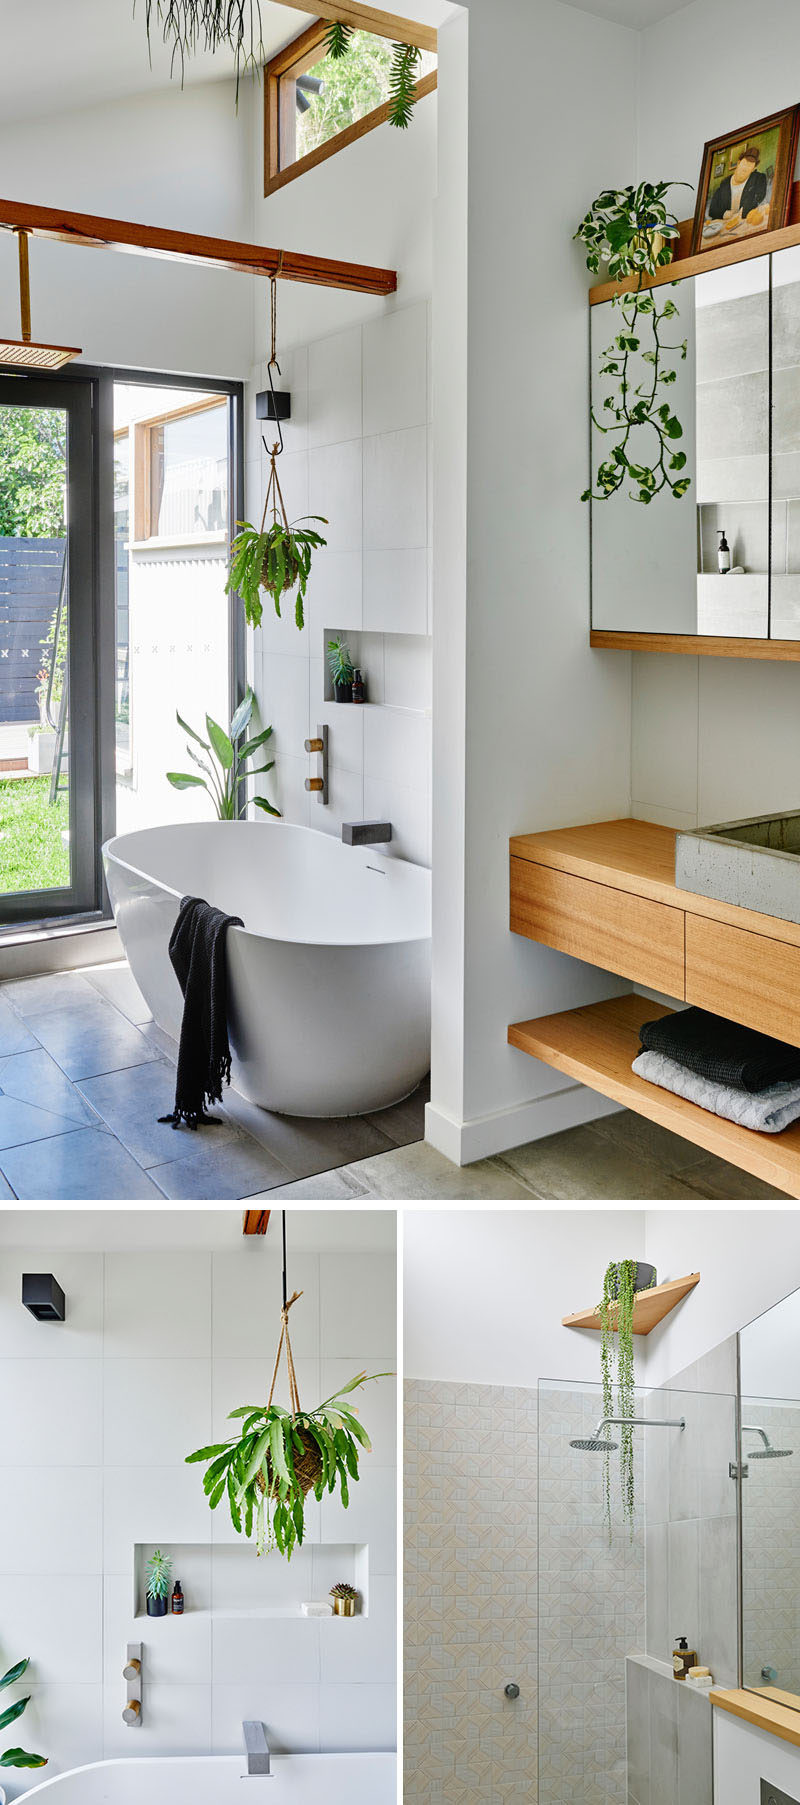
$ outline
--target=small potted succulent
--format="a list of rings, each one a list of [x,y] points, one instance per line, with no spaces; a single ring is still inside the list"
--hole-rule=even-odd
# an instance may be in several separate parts
[[[330,1595],[333,1601],[334,1614],[341,1616],[351,1616],[355,1614],[355,1605],[358,1594],[355,1587],[347,1582],[337,1582],[330,1590]]]
[[[167,1615],[172,1563],[171,1559],[156,1549],[147,1564],[146,1593],[147,1615],[153,1617],[162,1617]]]
[[[328,641],[327,657],[333,688],[335,702],[340,703],[352,702],[353,696],[354,667],[347,642],[339,638]]]
[[[47,1758],[37,1754],[33,1754],[19,1747],[13,1747],[0,1754],[0,1769],[30,1769],[42,1767],[47,1764]],[[23,1714],[30,1700],[29,1694],[0,1712],[0,1729],[5,1730]],[[29,1664],[28,1656],[5,1673],[0,1679],[0,1691],[19,1682],[23,1677]],[[6,1796],[4,1788],[0,1785],[0,1801],[5,1805]]]

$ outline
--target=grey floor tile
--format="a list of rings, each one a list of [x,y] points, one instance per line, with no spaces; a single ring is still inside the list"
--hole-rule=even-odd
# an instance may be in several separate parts
[[[592,1126],[582,1126],[524,1145],[504,1154],[502,1160],[512,1173],[530,1185],[539,1196],[554,1199],[632,1199],[647,1200],[696,1199],[697,1193],[681,1180],[597,1132]]]
[[[35,1017],[36,1035],[69,1078],[79,1080],[143,1063],[157,1057],[155,1047],[111,1005],[95,997],[92,1003],[77,1008],[67,1007]]]
[[[343,1171],[333,1171],[302,1179],[294,1183],[256,1194],[247,1202],[259,1201],[278,1202],[284,1200],[334,1201],[351,1202],[357,1197],[362,1199],[370,1194],[354,1177],[352,1169]]]
[[[79,1007],[96,1002],[98,996],[84,975],[68,972],[62,972],[6,982],[0,991],[0,996],[9,1003],[27,1020],[39,1014],[45,1014],[66,1006]]]
[[[69,1121],[63,1116],[10,1096],[0,1094],[0,1149],[22,1146],[78,1129],[79,1125]]]
[[[205,1132],[173,1127],[158,1120],[172,1109],[175,1091],[175,1068],[164,1060],[154,1059],[146,1063],[81,1081],[79,1090],[110,1129],[144,1169],[196,1155],[198,1131],[205,1139]],[[220,1116],[220,1126],[207,1129],[217,1153],[225,1146],[238,1144],[241,1138],[238,1131]],[[211,1113],[220,1114],[216,1107]]]
[[[140,1024],[140,1031],[145,1039],[151,1044],[158,1053],[176,1063],[178,1056],[178,1043],[162,1030],[153,1019]]]
[[[494,1161],[484,1160],[460,1169],[426,1143],[422,1142],[362,1161],[347,1169],[345,1176],[353,1175],[360,1184],[366,1185],[368,1196],[386,1200],[465,1199],[529,1200],[537,1194],[513,1173]]]
[[[94,1112],[44,1048],[37,1048],[31,1051],[20,1053],[0,1060],[0,1091],[23,1102],[29,1103],[80,1124],[97,1126],[97,1119]]]
[[[21,1018],[1,996],[0,999],[0,1058],[36,1048],[39,1043],[35,1035]]]
[[[0,1153],[0,1168],[19,1199],[28,1201],[133,1200],[159,1199],[162,1194],[124,1148],[104,1128],[80,1129]]]
[[[665,1171],[680,1175],[688,1168],[695,1165],[706,1157],[704,1150],[684,1138],[630,1110],[624,1110],[599,1119],[591,1124],[592,1130],[615,1142],[645,1161],[653,1162]]]
[[[10,1200],[14,1200],[16,1195],[1,1172],[0,1174],[0,1201]]]
[[[721,1160],[712,1155],[705,1155],[686,1175],[686,1180],[700,1196],[731,1201],[736,1200],[785,1199],[787,1194],[774,1188],[738,1167]]]
[[[189,1199],[216,1201],[245,1199],[276,1186],[291,1183],[293,1176],[284,1165],[248,1136],[240,1135],[235,1142],[214,1147],[215,1128],[196,1130],[196,1149],[184,1157],[150,1168],[149,1175],[159,1187],[164,1196],[174,1200]]]
[[[371,1156],[392,1150],[395,1143],[375,1126],[370,1118],[360,1117],[330,1118],[305,1118],[284,1116],[260,1109],[231,1089],[225,1096],[225,1113],[287,1167],[296,1178],[303,1178],[344,1166]]]
[[[397,1146],[404,1146],[425,1138],[425,1108],[430,1096],[430,1079],[428,1075],[409,1097],[388,1109],[369,1114],[365,1120],[378,1129]]]
[[[135,1025],[142,1025],[152,1020],[151,1012],[127,964],[123,962],[118,964],[96,968],[86,974],[89,986],[106,1000],[110,1002]]]

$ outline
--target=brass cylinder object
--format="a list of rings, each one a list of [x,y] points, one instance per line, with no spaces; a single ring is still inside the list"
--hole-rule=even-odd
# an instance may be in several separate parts
[[[321,753],[323,750],[323,739],[316,737],[310,739],[306,739],[304,743],[306,753]]]
[[[140,1701],[134,1699],[127,1702],[122,1714],[123,1720],[126,1724],[130,1725],[138,1723],[141,1711],[141,1705]]]
[[[123,1669],[123,1677],[129,1680],[134,1680],[141,1676],[141,1660],[135,1657],[128,1661]]]
[[[355,1613],[355,1598],[334,1596],[333,1600],[334,1614],[344,1617],[352,1617]]]
[[[322,791],[324,787],[324,783],[322,777],[315,777],[305,779],[305,790],[313,792],[318,792]]]
[[[28,235],[27,231],[21,228],[16,228],[16,234],[18,239],[21,333],[22,340],[28,344],[31,339],[31,322]]]

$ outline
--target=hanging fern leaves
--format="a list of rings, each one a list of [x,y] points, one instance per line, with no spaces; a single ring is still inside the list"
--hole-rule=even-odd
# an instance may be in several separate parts
[[[400,129],[407,129],[411,122],[416,94],[416,80],[418,66],[421,60],[421,51],[418,46],[398,42],[393,45],[392,61],[389,80],[390,97],[389,123]]]
[[[328,26],[326,32],[326,55],[336,62],[345,56],[349,48],[354,28],[338,20],[333,20]]]

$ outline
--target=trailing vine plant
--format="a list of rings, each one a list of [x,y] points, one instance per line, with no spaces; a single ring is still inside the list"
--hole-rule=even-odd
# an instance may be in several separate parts
[[[635,1412],[635,1385],[633,1331],[633,1316],[636,1293],[637,1261],[629,1259],[609,1263],[604,1276],[602,1297],[598,1307],[601,1329],[601,1366],[604,1419],[615,1417],[622,1419],[619,1425],[620,1479],[623,1515],[633,1533],[635,1509],[634,1443],[632,1422]],[[604,1515],[610,1538],[612,1529],[610,1451],[606,1449],[604,1456]]]
[[[621,321],[620,329],[601,355],[600,376],[614,378],[613,391],[604,398],[600,418],[592,405],[591,418],[596,431],[617,439],[597,469],[596,482],[582,493],[581,500],[603,501],[617,493],[626,481],[631,482],[630,497],[646,505],[665,488],[678,500],[690,488],[691,478],[684,474],[687,454],[678,447],[684,430],[664,392],[677,382],[677,361],[687,359],[687,342],[669,343],[661,336],[666,323],[679,315],[671,298],[659,305],[649,280],[671,261],[679,229],[675,216],[666,209],[665,196],[673,184],[641,182],[639,186],[601,192],[573,235],[587,246],[587,268],[596,274],[602,261],[607,264],[609,280],[635,284],[611,296]],[[640,432],[649,428],[655,435],[655,453],[648,462],[632,455],[634,445],[641,445]],[[635,357],[649,368],[638,383]]]
[[[389,123],[400,129],[407,129],[411,122],[416,96],[416,84],[418,68],[421,60],[421,49],[417,46],[399,41],[392,44],[392,57],[389,75]],[[348,54],[354,28],[339,21],[332,21],[326,32],[326,54],[334,61],[340,60]]]

